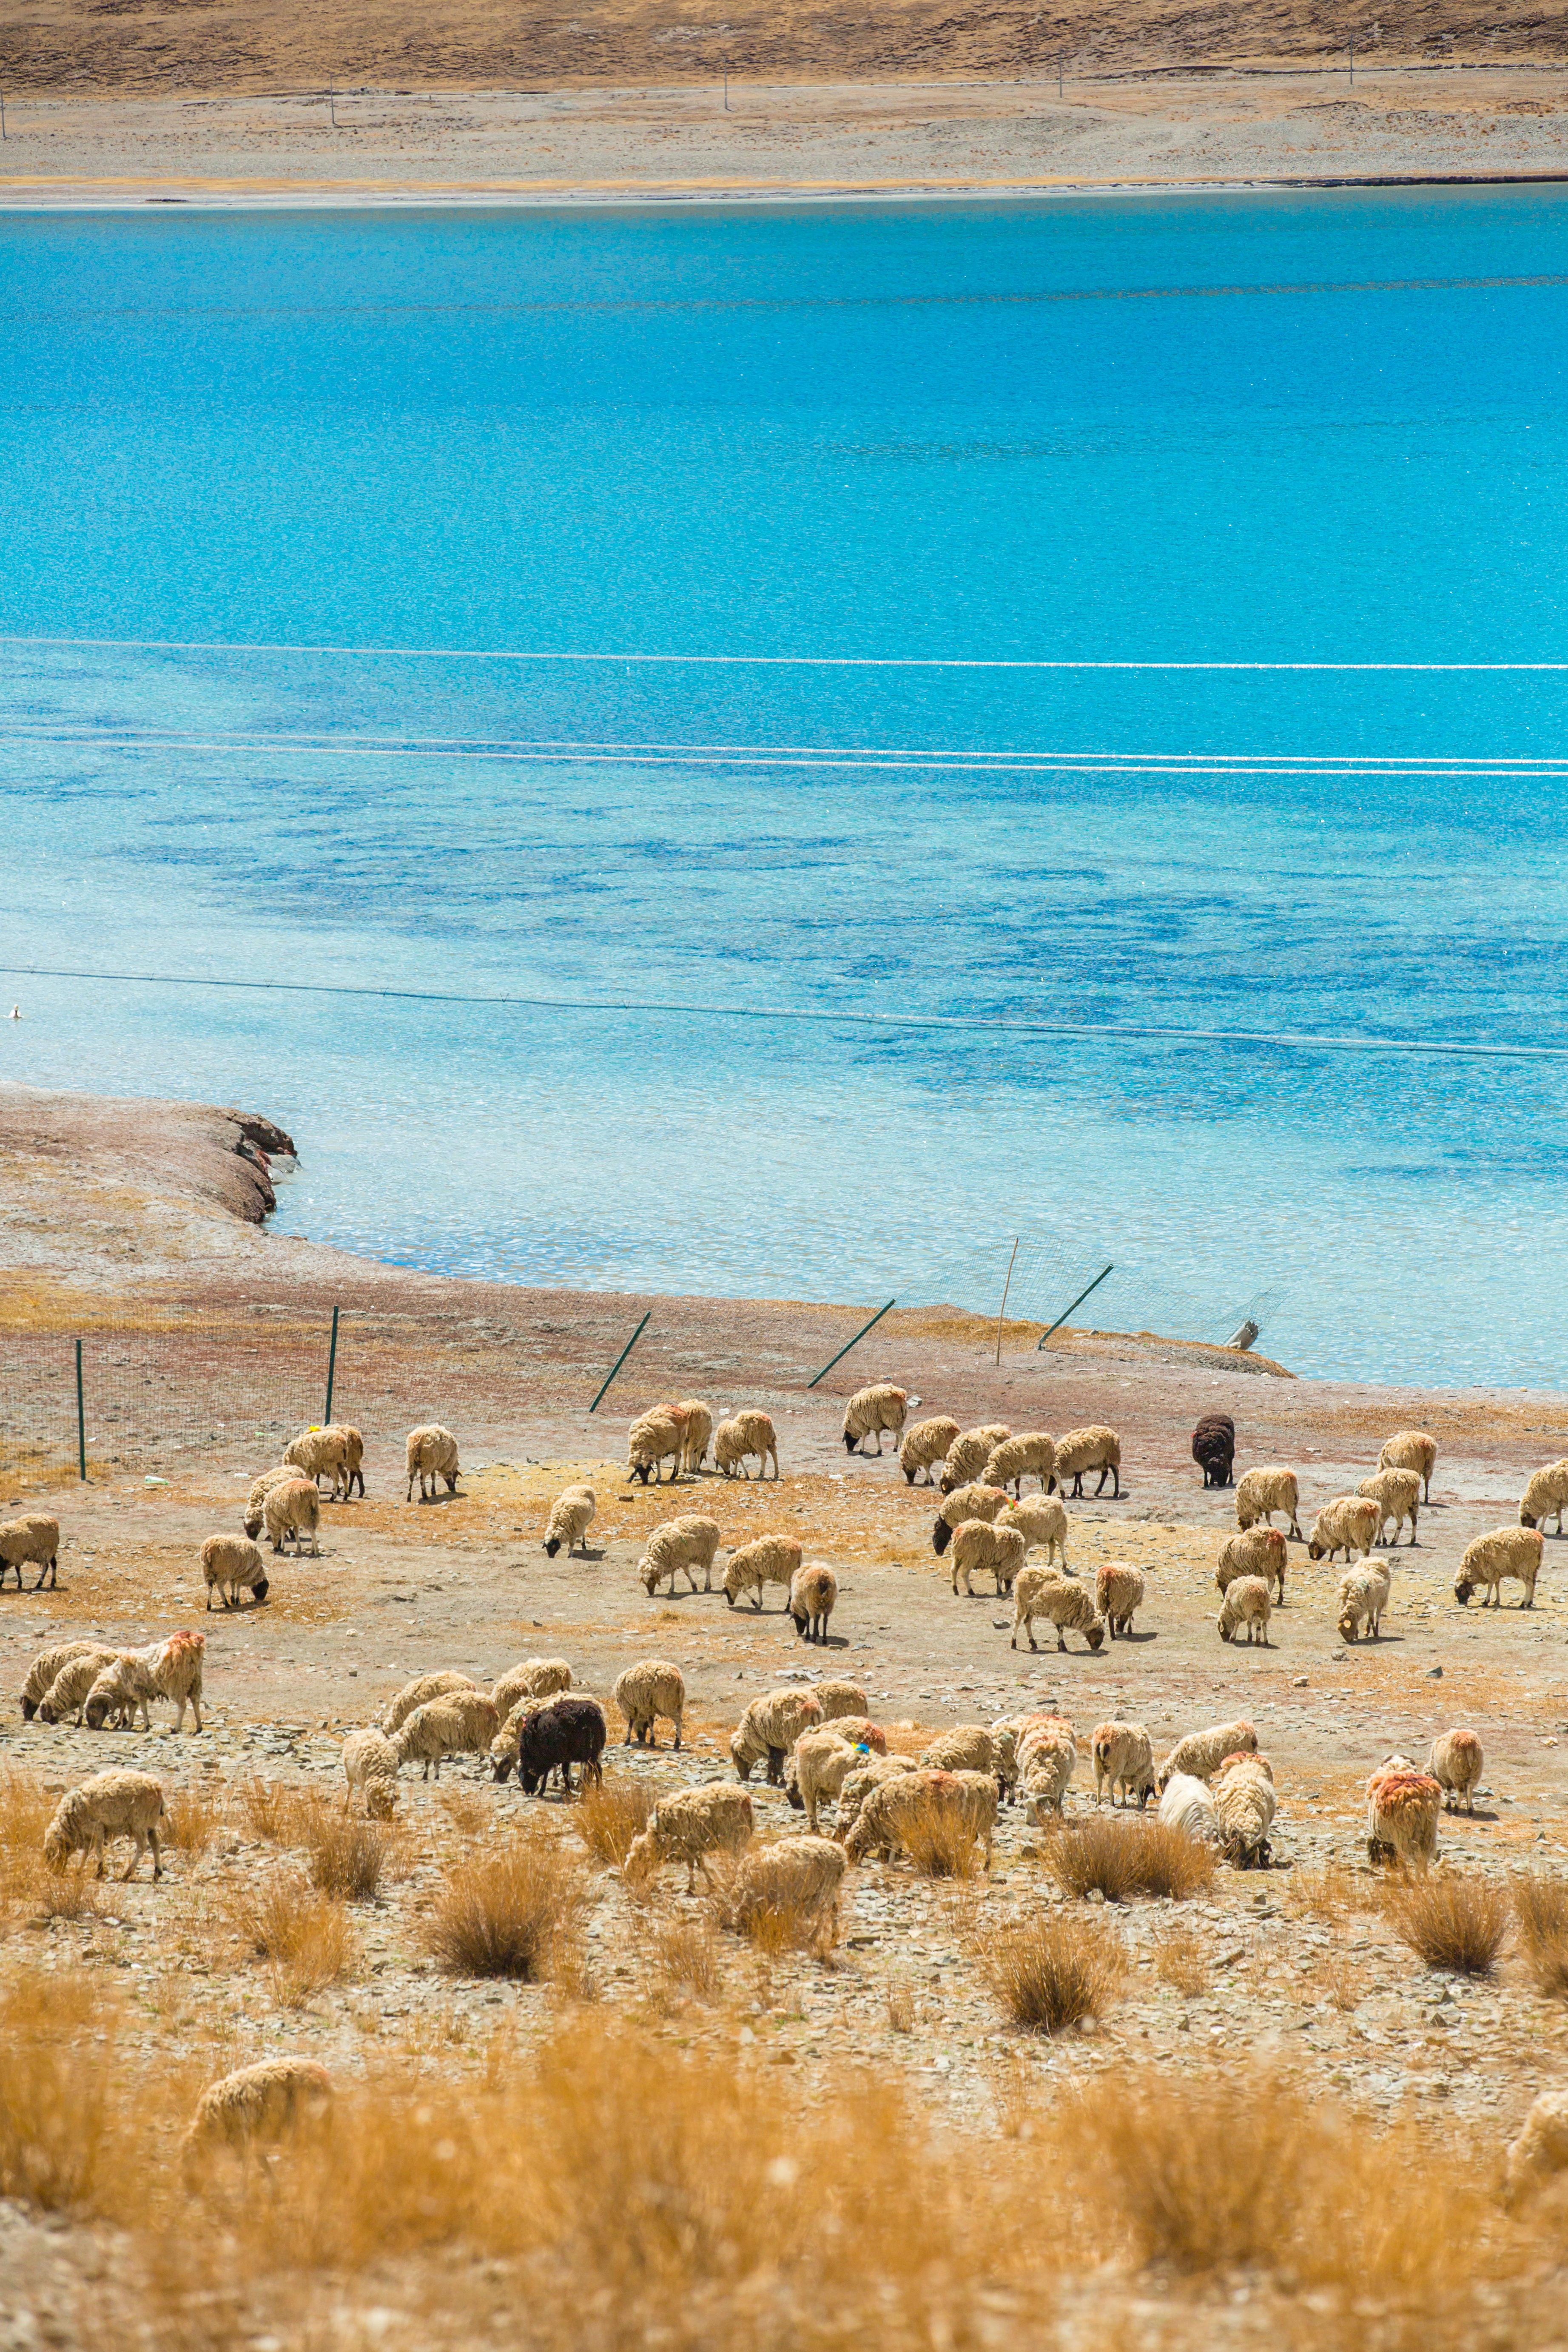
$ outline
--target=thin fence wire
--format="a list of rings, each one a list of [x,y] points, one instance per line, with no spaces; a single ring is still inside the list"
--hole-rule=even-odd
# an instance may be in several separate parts
[[[1019,1236],[1008,1280],[1004,1258],[998,1276],[998,1298],[1005,1289],[1007,1321],[1051,1326],[1063,1317],[1080,1328],[1159,1336],[1195,1343],[1222,1345],[1250,1321],[1261,1330],[1276,1317],[1286,1292],[1277,1284],[1244,1291],[1240,1283],[1207,1297],[1103,1250],[1038,1234]]]

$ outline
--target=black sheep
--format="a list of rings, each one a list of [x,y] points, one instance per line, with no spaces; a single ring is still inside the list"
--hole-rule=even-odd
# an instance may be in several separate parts
[[[1192,1441],[1192,1457],[1203,1468],[1205,1486],[1226,1487],[1233,1484],[1233,1466],[1236,1445],[1235,1423],[1230,1416],[1219,1413],[1202,1416],[1194,1429]]]
[[[559,1769],[567,1791],[572,1790],[571,1765],[580,1764],[603,1784],[601,1757],[607,1735],[604,1710],[594,1698],[566,1696],[530,1717],[522,1728],[519,1741],[518,1771],[522,1792],[530,1797],[541,1791],[552,1769]],[[507,1777],[505,1765],[498,1767],[497,1778]]]

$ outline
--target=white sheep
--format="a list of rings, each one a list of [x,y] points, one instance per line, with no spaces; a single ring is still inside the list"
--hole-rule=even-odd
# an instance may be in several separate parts
[[[1081,1632],[1090,1651],[1098,1651],[1105,1638],[1104,1628],[1096,1614],[1092,1600],[1082,1585],[1052,1569],[1025,1568],[1019,1571],[1014,1588],[1015,1612],[1009,1646],[1016,1649],[1018,1630],[1026,1631],[1031,1651],[1038,1648],[1033,1633],[1033,1620],[1038,1616],[1049,1622],[1058,1633],[1058,1652],[1067,1650],[1066,1633],[1069,1631]]]
[[[835,1832],[841,1840],[854,1825],[871,1790],[892,1780],[904,1777],[918,1769],[913,1759],[902,1755],[871,1756],[860,1758],[846,1777],[840,1789]]]
[[[1049,1815],[1061,1816],[1077,1759],[1076,1739],[1071,1724],[1065,1718],[1048,1714],[1027,1717],[1016,1733],[1019,1784],[1025,1801],[1026,1822],[1032,1826],[1042,1826]]]
[[[200,1559],[206,1592],[206,1610],[211,1612],[213,1591],[217,1591],[224,1610],[237,1606],[241,1591],[250,1591],[258,1603],[265,1600],[270,1586],[260,1551],[255,1542],[244,1538],[216,1535],[205,1538],[200,1549]]]
[[[864,1718],[868,1711],[868,1696],[863,1686],[847,1680],[826,1680],[814,1685],[813,1693],[820,1708],[823,1722],[848,1717]]]
[[[32,1591],[41,1591],[47,1574],[51,1590],[57,1589],[58,1555],[60,1535],[58,1519],[47,1514],[29,1513],[0,1524],[0,1590],[4,1589],[5,1569],[15,1570],[18,1592],[23,1589],[22,1565],[37,1565],[39,1573]]]
[[[526,1696],[540,1697],[573,1688],[573,1669],[565,1660],[533,1658],[517,1663],[506,1671],[493,1685],[490,1695],[502,1722],[519,1701]],[[471,1687],[465,1676],[446,1684],[446,1689]],[[429,1689],[423,1693],[425,1697],[443,1696],[445,1692]]]
[[[986,1424],[963,1431],[952,1441],[945,1458],[940,1484],[944,1494],[951,1494],[962,1486],[981,1483],[984,1465],[998,1446],[1013,1434],[1007,1424]]]
[[[1423,1502],[1430,1502],[1430,1481],[1439,1449],[1437,1441],[1426,1432],[1407,1431],[1395,1434],[1384,1443],[1379,1454],[1378,1469],[1398,1468],[1415,1472],[1423,1481]]]
[[[881,1455],[883,1433],[891,1433],[897,1440],[904,1429],[908,1402],[907,1391],[889,1383],[877,1383],[861,1390],[849,1399],[845,1411],[841,1433],[847,1452],[853,1454],[862,1447],[866,1438],[874,1433],[878,1438],[877,1454]]]
[[[1008,1503],[1005,1489],[987,1486],[975,1480],[955,1487],[945,1494],[933,1525],[932,1548],[938,1558],[945,1554],[956,1528],[966,1521],[976,1519],[994,1524]]]
[[[849,1861],[858,1864],[875,1852],[889,1858],[900,1849],[910,1850],[911,1841],[940,1840],[944,1843],[983,1843],[984,1868],[990,1868],[999,1801],[995,1777],[990,1773],[921,1769],[884,1780],[866,1795],[844,1847]]]
[[[1336,1602],[1336,1622],[1341,1640],[1353,1643],[1363,1628],[1374,1639],[1381,1631],[1381,1617],[1389,1599],[1389,1580],[1385,1567],[1368,1559],[1347,1570],[1341,1580]]]
[[[930,1474],[936,1465],[944,1459],[950,1446],[960,1433],[958,1423],[948,1415],[927,1418],[913,1425],[905,1434],[900,1451],[900,1462],[908,1484],[932,1483]]]
[[[668,1576],[670,1596],[674,1597],[676,1574],[685,1573],[690,1591],[698,1591],[695,1570],[700,1567],[704,1572],[703,1591],[710,1592],[713,1564],[721,1537],[718,1523],[699,1514],[683,1514],[658,1526],[647,1538],[646,1551],[637,1569],[639,1578],[650,1598]]]
[[[1278,1599],[1283,1603],[1288,1555],[1286,1538],[1280,1531],[1263,1525],[1256,1525],[1244,1531],[1230,1534],[1220,1540],[1215,1581],[1221,1594],[1240,1576],[1259,1576],[1278,1588]]]
[[[1112,1639],[1131,1634],[1133,1617],[1145,1600],[1145,1583],[1142,1572],[1130,1562],[1107,1560],[1099,1567],[1096,1579],[1096,1604]]]
[[[1009,1797],[1016,1783],[1019,1770],[1016,1737],[1010,1725],[1004,1722],[990,1727],[976,1724],[957,1726],[942,1734],[923,1750],[919,1760],[921,1769],[958,1771],[989,1772],[997,1781],[999,1794]]]
[[[254,1540],[260,1533],[264,1524],[267,1496],[277,1486],[297,1483],[302,1475],[296,1465],[283,1463],[273,1466],[263,1472],[252,1484],[243,1521],[245,1534]]]
[[[686,1422],[674,1416],[668,1407],[658,1407],[636,1418],[628,1432],[628,1475],[646,1486],[651,1475],[655,1484],[662,1482],[662,1464],[667,1460],[672,1461],[671,1482],[678,1476],[686,1444]]]
[[[203,2092],[182,2143],[183,2169],[187,2187],[197,2184],[203,2161],[220,2147],[245,2155],[259,2145],[274,2145],[321,2126],[331,2112],[335,2091],[327,2070],[318,2062],[289,2056],[258,2062],[216,2080]]]
[[[847,1864],[845,1850],[833,1840],[802,1833],[745,1850],[724,1899],[723,1915],[726,1924],[742,1935],[768,1917],[786,1917],[810,1927],[812,1946],[818,1951],[830,1948],[838,1933],[840,1888]]]
[[[1504,2172],[1504,2200],[1510,2210],[1518,2210],[1531,2193],[1568,2168],[1568,2089],[1559,2087],[1542,2092],[1533,2102],[1521,2129],[1506,2152]]]
[[[135,1770],[109,1770],[92,1776],[64,1795],[44,1834],[44,1855],[48,1867],[61,1872],[72,1853],[91,1851],[96,1854],[98,1878],[105,1874],[105,1842],[125,1835],[133,1841],[133,1852],[123,1876],[127,1881],[133,1875],[149,1843],[153,1852],[154,1880],[163,1875],[158,1830],[167,1812],[162,1784],[152,1775]]]
[[[395,1744],[373,1726],[349,1734],[343,1741],[341,1759],[346,1784],[343,1811],[348,1811],[356,1790],[364,1790],[367,1812],[372,1810],[372,1792],[380,1789],[384,1796],[375,1803],[375,1811],[384,1818],[390,1814],[393,1805],[384,1800],[392,1796],[401,1760]]]
[[[1506,1526],[1475,1539],[1464,1551],[1455,1581],[1456,1599],[1466,1605],[1478,1586],[1485,1588],[1481,1605],[1501,1608],[1500,1585],[1505,1579],[1515,1578],[1525,1587],[1520,1608],[1531,1608],[1543,1551],[1543,1538],[1539,1529]]]
[[[1436,1780],[1420,1771],[1405,1757],[1394,1754],[1369,1777],[1366,1788],[1368,1811],[1366,1829],[1369,1859],[1374,1864],[1391,1857],[1406,1865],[1418,1863],[1424,1866],[1435,1857],[1442,1790]]]
[[[331,1477],[331,1498],[347,1497],[350,1481],[348,1433],[336,1425],[318,1426],[299,1433],[284,1449],[281,1464],[293,1466],[318,1486],[323,1474]]]
[[[1247,1756],[1227,1760],[1215,1778],[1213,1797],[1221,1848],[1227,1860],[1238,1867],[1267,1866],[1269,1860],[1268,1832],[1275,1818],[1277,1797],[1265,1759]]]
[[[837,1601],[837,1580],[834,1570],[825,1562],[807,1562],[793,1579],[786,1609],[801,1639],[826,1642],[828,1622]]]
[[[811,1692],[778,1689],[760,1696],[747,1706],[730,1742],[730,1751],[741,1781],[748,1781],[752,1765],[766,1759],[768,1783],[782,1785],[784,1755],[803,1731],[819,1727],[823,1719],[820,1703]]]
[[[803,1547],[797,1539],[779,1536],[763,1536],[731,1551],[721,1583],[728,1604],[732,1608],[742,1594],[750,1593],[754,1610],[761,1611],[767,1584],[781,1584],[788,1590],[802,1564]]]
[[[1380,1543],[1387,1537],[1391,1545],[1395,1544],[1401,1528],[1407,1519],[1411,1528],[1410,1545],[1416,1545],[1421,1481],[1414,1472],[1387,1468],[1359,1483],[1356,1496],[1376,1501],[1380,1514],[1376,1540]]]
[[[784,1786],[788,1801],[795,1811],[805,1811],[810,1830],[816,1833],[818,1808],[826,1799],[837,1800],[846,1779],[866,1759],[854,1744],[831,1725],[803,1732],[788,1754]]]
[[[1010,1594],[1026,1562],[1025,1537],[1016,1528],[989,1524],[982,1519],[964,1520],[955,1530],[952,1549],[952,1589],[956,1595],[962,1577],[965,1595],[973,1597],[972,1575],[977,1570],[994,1576],[995,1595]]]
[[[1456,1810],[1462,1798],[1467,1812],[1474,1812],[1474,1793],[1484,1769],[1484,1753],[1479,1738],[1471,1729],[1457,1727],[1436,1736],[1430,1748],[1427,1770],[1444,1792],[1446,1809]]]
[[[759,1477],[765,1476],[768,1462],[772,1460],[773,1477],[779,1476],[776,1433],[771,1416],[759,1409],[748,1409],[721,1422],[713,1437],[715,1466],[728,1478],[738,1469],[744,1477],[750,1477],[745,1464],[752,1456],[759,1459]]]
[[[96,1645],[73,1656],[61,1669],[38,1706],[38,1719],[45,1724],[55,1724],[70,1719],[79,1726],[87,1697],[102,1669],[112,1664],[118,1653],[102,1645]]]
[[[1337,1550],[1344,1550],[1348,1563],[1356,1556],[1365,1559],[1372,1552],[1384,1515],[1379,1500],[1361,1496],[1335,1497],[1319,1509],[1308,1545],[1309,1559],[1314,1562],[1324,1558],[1331,1561]]]
[[[700,1473],[713,1433],[714,1418],[711,1408],[702,1400],[688,1399],[678,1402],[671,1410],[682,1428],[680,1468],[693,1477]]]
[[[472,1677],[453,1669],[423,1675],[414,1678],[390,1701],[382,1720],[382,1727],[388,1737],[395,1735],[409,1717],[422,1705],[457,1691],[473,1689],[476,1685]]]
[[[662,1660],[644,1660],[622,1671],[612,1688],[615,1704],[626,1724],[626,1746],[636,1738],[639,1745],[657,1747],[657,1721],[661,1717],[672,1723],[674,1728],[673,1748],[680,1750],[685,1696],[684,1678],[679,1666]]]
[[[445,1483],[449,1496],[457,1495],[459,1468],[458,1440],[447,1429],[437,1423],[416,1427],[407,1433],[405,1450],[407,1482],[406,1500],[412,1501],[415,1478],[418,1479],[421,1502],[437,1500],[438,1480]]]
[[[578,1548],[587,1557],[586,1532],[596,1513],[596,1499],[592,1486],[579,1482],[563,1488],[552,1504],[542,1544],[548,1557],[554,1558],[564,1544],[569,1559]]]
[[[1163,1826],[1175,1829],[1190,1838],[1214,1844],[1219,1843],[1220,1832],[1215,1799],[1205,1780],[1190,1773],[1177,1772],[1165,1779],[1160,1794],[1158,1818]]]
[[[33,1720],[40,1703],[64,1668],[77,1659],[98,1651],[101,1645],[90,1642],[79,1641],[53,1646],[36,1656],[28,1670],[20,1696],[20,1706],[24,1720]]]
[[[83,1719],[88,1729],[100,1729],[113,1717],[117,1727],[135,1729],[135,1717],[140,1710],[143,1730],[151,1731],[150,1701],[159,1696],[153,1667],[159,1645],[153,1645],[148,1651],[121,1653],[96,1678],[83,1705]]]
[[[422,1763],[422,1779],[429,1780],[433,1769],[438,1781],[441,1760],[448,1755],[484,1751],[500,1729],[496,1708],[486,1694],[471,1689],[452,1692],[416,1707],[398,1730],[394,1746],[399,1766],[416,1761]]]
[[[313,1482],[298,1477],[291,1483],[274,1486],[267,1496],[264,1507],[264,1525],[274,1554],[280,1554],[287,1541],[292,1538],[297,1558],[301,1553],[305,1535],[310,1535],[310,1556],[320,1557],[318,1535],[320,1499]]]
[[[998,1528],[1012,1528],[1023,1537],[1026,1551],[1043,1548],[1049,1566],[1058,1561],[1064,1571],[1067,1567],[1068,1515],[1058,1497],[1042,1497],[1027,1501],[1009,1502],[994,1515],[992,1524]]]
[[[1218,1626],[1221,1640],[1229,1643],[1239,1627],[1245,1625],[1249,1646],[1260,1630],[1264,1646],[1270,1646],[1268,1633],[1270,1598],[1268,1583],[1260,1577],[1242,1577],[1230,1583],[1224,1595]]]
[[[1154,1790],[1155,1778],[1152,1744],[1144,1726],[1115,1719],[1100,1724],[1093,1732],[1091,1748],[1097,1805],[1101,1801],[1105,1787],[1110,1787],[1113,1801],[1123,1803],[1135,1796],[1141,1811]]]
[[[1003,1441],[993,1452],[982,1472],[983,1483],[1010,1490],[1021,1500],[1023,1479],[1027,1475],[1037,1475],[1042,1496],[1048,1494],[1056,1482],[1057,1451],[1054,1436],[1043,1432],[1020,1433]]]
[[[1098,1469],[1100,1475],[1095,1494],[1101,1494],[1107,1475],[1113,1477],[1113,1498],[1120,1498],[1121,1441],[1118,1433],[1107,1425],[1098,1424],[1068,1432],[1056,1441],[1055,1475],[1058,1485],[1065,1496],[1067,1479],[1073,1478],[1072,1500],[1083,1498],[1083,1476]]]
[[[754,1823],[751,1793],[726,1782],[710,1782],[660,1797],[645,1829],[629,1847],[623,1866],[623,1877],[633,1886],[661,1864],[684,1862],[688,1872],[688,1895],[694,1893],[696,1870],[709,1882],[708,1856],[718,1853],[740,1856],[752,1840]]]
[[[1236,1490],[1237,1528],[1243,1532],[1258,1523],[1270,1524],[1276,1511],[1287,1517],[1289,1535],[1299,1541],[1304,1540],[1299,1524],[1299,1486],[1296,1473],[1284,1465],[1259,1465],[1245,1473]]]
[[[1257,1736],[1253,1726],[1244,1718],[1189,1734],[1176,1742],[1161,1766],[1156,1786],[1162,1790],[1176,1776],[1194,1777],[1207,1781],[1228,1756],[1257,1749]]]
[[[1533,1473],[1528,1481],[1519,1507],[1520,1524],[1530,1529],[1542,1525],[1549,1515],[1555,1515],[1557,1535],[1563,1535],[1563,1509],[1568,1503],[1568,1457],[1557,1461]]]
[[[840,1715],[829,1721],[825,1716],[821,1727],[853,1748],[863,1748],[870,1754],[886,1755],[887,1738],[883,1727],[869,1717]],[[812,1693],[820,1698],[820,1687]],[[788,1767],[786,1760],[786,1786]]]

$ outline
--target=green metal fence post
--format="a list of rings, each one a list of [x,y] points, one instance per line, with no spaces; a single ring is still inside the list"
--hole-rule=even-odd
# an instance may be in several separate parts
[[[629,1355],[650,1318],[650,1309],[644,1316],[622,1351],[589,1408],[590,1414],[595,1412]]]
[[[75,1362],[79,1451],[79,1478],[84,1483],[87,1477],[82,1341],[79,1336],[75,1339]]]
[[[889,1299],[854,1337],[851,1340],[834,1356],[808,1383],[808,1389],[813,1388],[855,1347],[896,1304],[896,1299]]]
[[[331,1424],[336,1358],[338,1343],[340,1306],[333,1305],[323,1425]]]
[[[1047,1341],[1075,1310],[1114,1269],[1113,1264],[1106,1266],[1094,1279],[1069,1305],[1045,1333],[1037,1344],[1037,1352],[1043,1350]]]

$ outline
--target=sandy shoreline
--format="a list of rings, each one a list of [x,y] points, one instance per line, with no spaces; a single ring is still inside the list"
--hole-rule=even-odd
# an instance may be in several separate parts
[[[0,167],[0,207],[56,210],[158,205],[292,207],[839,202],[1238,192],[1412,185],[1486,186],[1563,180],[1568,114],[1537,68],[1519,63],[1468,74],[1412,63],[1358,72],[1353,96],[1344,74],[1283,66],[1260,76],[1112,77],[1057,90],[1054,81],[730,84],[728,112],[720,90],[703,86],[541,90],[295,89],[255,96],[85,98],[27,94],[9,99]]]

